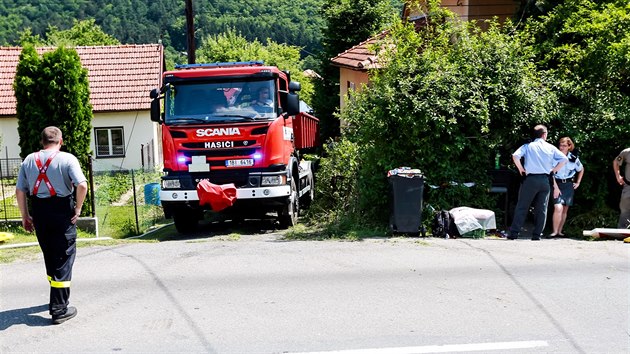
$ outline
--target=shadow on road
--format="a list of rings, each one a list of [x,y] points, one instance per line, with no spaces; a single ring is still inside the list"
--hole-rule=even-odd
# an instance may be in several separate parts
[[[9,310],[0,312],[0,331],[4,330],[14,325],[24,324],[28,326],[35,327],[46,326],[51,325],[51,321],[49,317],[43,317],[39,315],[34,315],[40,312],[48,310],[48,304],[25,308]]]
[[[141,237],[141,239],[148,240],[168,241],[197,240],[197,239],[234,237],[235,239],[252,235],[259,235],[280,233],[286,231],[279,226],[277,219],[245,219],[238,220],[206,219],[200,221],[196,231],[190,233],[184,234],[179,233],[172,224],[162,228],[155,232],[149,233]]]

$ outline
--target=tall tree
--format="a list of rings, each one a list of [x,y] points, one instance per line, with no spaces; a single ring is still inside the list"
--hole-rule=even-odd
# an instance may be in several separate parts
[[[88,72],[81,65],[77,50],[61,47],[40,57],[33,46],[26,46],[22,52],[17,66],[15,80],[13,85],[17,102],[16,106],[18,125],[19,144],[21,149],[20,156],[24,159],[29,153],[41,149],[40,138],[40,133],[46,126],[58,126],[64,134],[64,149],[73,154],[79,159],[85,170],[90,152],[90,141],[92,114],[92,109],[89,98]],[[89,208],[85,208],[85,213],[90,213]]]
[[[322,137],[325,139],[339,135],[339,119],[333,114],[339,109],[339,68],[331,66],[330,59],[353,46],[368,39],[386,26],[397,9],[393,7],[391,0],[326,0],[321,11],[325,21],[325,26],[322,32],[322,40],[323,50],[319,58],[321,63],[318,71],[323,79],[316,81],[316,86],[313,104],[321,123]]]
[[[41,122],[45,121],[47,116],[47,107],[43,93],[44,87],[40,85],[40,77],[42,69],[42,60],[35,49],[32,45],[27,45],[22,50],[16,70],[15,80],[13,86],[16,99],[16,111],[18,127],[19,145],[21,149],[20,155],[23,159],[30,153],[39,149],[40,145],[39,143],[41,131],[44,127]]]
[[[54,26],[49,27],[46,36],[47,37],[46,44],[54,46],[84,46],[107,45],[116,45],[121,43],[116,38],[106,33],[95,23],[95,19],[89,19],[80,21],[74,20],[74,24],[70,29],[64,30],[60,30]]]
[[[61,30],[54,26],[49,26],[48,31],[44,35],[44,40],[39,34],[33,34],[31,27],[24,29],[20,34],[20,38],[19,42],[23,46],[30,44],[36,46],[66,46],[68,47],[75,46],[117,45],[121,43],[112,36],[106,33],[96,24],[94,19],[80,21],[74,20],[74,25],[70,28],[66,30]]]
[[[202,43],[197,52],[198,62],[220,62],[243,61],[262,61],[267,65],[277,66],[280,70],[287,70],[291,72],[291,80],[300,82],[302,87],[300,94],[301,99],[310,103],[311,98],[313,91],[313,85],[309,78],[305,77],[303,73],[299,47],[276,43],[270,39],[267,39],[266,43],[262,43],[257,40],[252,41],[248,41],[245,37],[231,29],[226,32],[221,34],[208,36],[203,39]]]

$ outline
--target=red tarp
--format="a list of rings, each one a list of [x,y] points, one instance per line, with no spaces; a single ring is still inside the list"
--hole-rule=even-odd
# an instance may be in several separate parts
[[[219,185],[213,184],[207,180],[202,180],[197,184],[197,189],[200,205],[210,205],[213,211],[219,211],[231,206],[232,206],[236,198],[236,189],[235,185],[231,183],[229,184]]]

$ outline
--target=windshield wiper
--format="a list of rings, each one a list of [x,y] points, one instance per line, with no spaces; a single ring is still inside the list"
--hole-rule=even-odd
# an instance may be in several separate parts
[[[215,115],[215,117],[230,117],[239,118],[251,121],[260,120],[258,119],[262,119],[265,117],[254,117],[246,115],[232,114],[225,114],[223,115]]]
[[[191,117],[187,117],[185,118],[175,118],[169,119],[168,118],[167,123],[196,123],[200,122],[205,123],[209,121],[205,117],[203,118]]]
[[[167,125],[171,125],[200,124],[200,123],[207,124],[227,123],[235,121],[233,120],[235,119],[216,119],[208,118],[210,119],[194,118],[180,118],[176,119],[169,119],[166,123]]]

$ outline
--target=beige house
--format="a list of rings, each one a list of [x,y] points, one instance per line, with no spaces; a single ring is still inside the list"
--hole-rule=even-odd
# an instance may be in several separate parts
[[[150,89],[159,88],[164,65],[163,58],[163,47],[159,44],[129,45],[76,47],[83,66],[88,70],[90,99],[93,109],[91,144],[94,171],[101,171],[127,169],[152,168],[159,167],[161,162],[160,148],[161,134],[159,126],[150,120]],[[21,47],[0,47],[0,159],[9,158],[19,158],[20,151],[17,131],[16,102],[13,89],[15,72],[21,51]],[[56,48],[49,47],[36,49],[40,54]]]
[[[378,59],[370,48],[386,35],[386,31],[381,33],[341,53],[331,60],[333,65],[339,67],[340,71],[340,110],[344,109],[346,102],[354,90],[360,90],[363,85],[369,85],[369,79],[368,70],[379,68]],[[477,20],[483,28],[483,21],[497,17],[501,22],[513,17],[521,6],[521,0],[442,0],[441,6],[445,7],[455,13],[462,20]],[[425,15],[405,4],[402,13],[402,18],[413,23],[417,28],[425,24]]]

